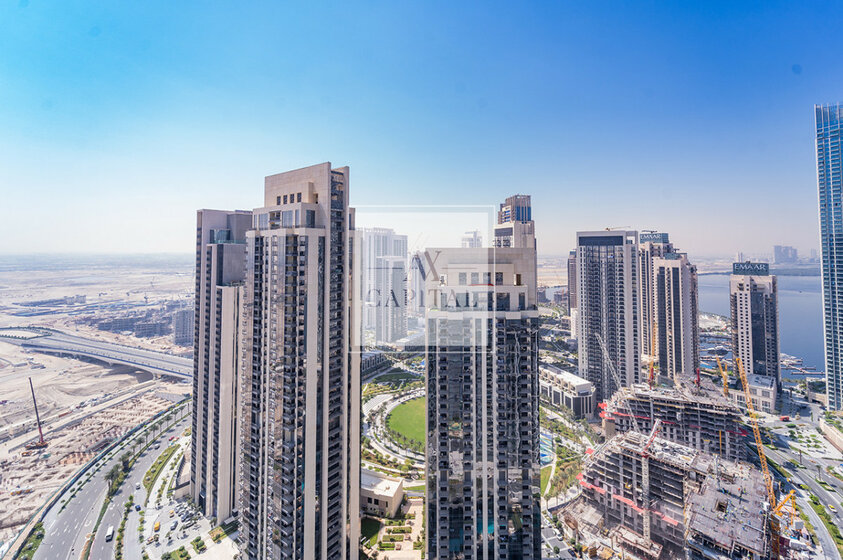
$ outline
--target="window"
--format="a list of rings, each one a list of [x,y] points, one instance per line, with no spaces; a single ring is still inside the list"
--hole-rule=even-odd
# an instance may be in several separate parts
[[[296,198],[297,199],[296,202],[301,202],[301,192],[298,192]]]
[[[288,200],[288,195],[283,195],[283,203],[286,204],[287,204]]]
[[[467,284],[467,274],[463,272],[460,272],[458,277],[458,281],[459,285],[463,286]]]
[[[496,272],[495,275],[495,285],[503,285],[503,273],[501,272]]]
[[[276,200],[276,204],[279,205],[281,204],[281,196],[279,195]]]
[[[475,272],[471,272],[471,285],[475,285],[479,283],[479,273]]]

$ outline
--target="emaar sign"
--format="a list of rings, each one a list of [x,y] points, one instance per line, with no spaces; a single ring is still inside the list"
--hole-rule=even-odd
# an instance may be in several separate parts
[[[744,262],[742,263],[733,263],[733,274],[744,275],[769,275],[769,263],[758,263]]]

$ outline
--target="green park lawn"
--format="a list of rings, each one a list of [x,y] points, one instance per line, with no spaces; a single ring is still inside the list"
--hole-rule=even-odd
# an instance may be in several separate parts
[[[393,409],[388,418],[387,423],[389,428],[408,438],[424,443],[426,438],[426,397],[420,397],[408,401],[399,405]]]

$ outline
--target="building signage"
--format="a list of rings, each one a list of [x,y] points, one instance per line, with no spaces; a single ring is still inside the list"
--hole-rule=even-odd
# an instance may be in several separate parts
[[[647,233],[641,233],[639,236],[639,243],[651,242],[654,243],[669,243],[669,238],[668,233],[654,233],[651,232]]]
[[[744,262],[742,263],[733,263],[733,274],[740,275],[769,275],[769,263],[760,263]]]

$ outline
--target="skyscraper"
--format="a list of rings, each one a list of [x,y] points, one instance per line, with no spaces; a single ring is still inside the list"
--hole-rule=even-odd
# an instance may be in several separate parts
[[[769,263],[733,263],[733,272],[730,278],[731,322],[733,354],[741,359],[747,375],[754,374],[773,377],[780,388],[779,341],[777,288],[776,276],[769,274]]]
[[[659,355],[658,342],[658,336],[656,336],[656,315],[655,310],[656,300],[654,269],[654,259],[675,251],[667,233],[645,232],[639,235],[640,280],[641,322],[641,334],[642,352],[652,359]],[[655,356],[651,356],[651,351],[655,348]]]
[[[229,517],[237,506],[237,449],[238,351],[239,298],[244,278],[245,234],[251,225],[251,213],[242,211],[199,210],[197,214],[197,233],[195,311],[196,336],[194,341],[193,420],[191,436],[191,498],[207,517],[215,517],[221,522]]]
[[[433,560],[456,559],[541,559],[539,482],[538,343],[538,316],[536,296],[536,260],[534,236],[503,234],[510,246],[495,248],[428,249],[431,266],[427,275],[428,326],[426,359],[428,392],[427,443],[427,511],[426,516],[427,558]]]
[[[361,264],[360,271],[364,305],[362,313],[363,328],[374,331],[376,343],[390,343],[406,335],[407,323],[406,313],[407,269],[408,246],[407,235],[396,234],[394,230],[386,228],[366,228],[360,230],[361,246]]]
[[[843,176],[841,153],[841,122],[843,118],[843,104],[815,106],[817,170],[819,197],[820,233],[823,283],[826,381],[829,408],[843,411],[843,194],[840,189]]]
[[[640,381],[640,359],[641,347],[639,307],[640,291],[638,233],[634,231],[601,231],[577,232],[577,292],[578,314],[577,323],[579,376],[593,383],[595,387],[595,397],[598,402],[610,398],[617,388],[617,383],[604,359],[604,353],[599,341],[601,337],[623,387]]]
[[[352,285],[354,212],[348,205],[349,168],[333,169],[326,163],[266,177],[264,207],[254,210],[253,229],[246,234],[246,277],[243,300],[242,450],[240,476],[240,537],[242,554],[251,559],[331,559],[356,560],[359,537],[360,438],[359,319],[353,301],[361,287]]]
[[[661,377],[672,380],[677,384],[682,377],[694,374],[699,366],[698,292],[696,267],[690,264],[685,253],[668,253],[653,259],[654,295],[654,303],[653,312],[655,316],[659,371]]]
[[[494,247],[535,247],[535,239],[534,223],[531,216],[531,195],[515,195],[507,198],[505,202],[500,205],[497,224],[494,228]]]
[[[576,266],[577,258],[577,251],[570,251],[567,261],[567,302],[569,314],[577,307],[577,270]]]
[[[798,253],[797,249],[791,246],[774,245],[774,264],[786,264],[798,262]]]

